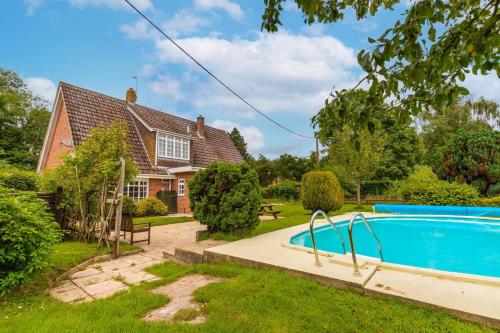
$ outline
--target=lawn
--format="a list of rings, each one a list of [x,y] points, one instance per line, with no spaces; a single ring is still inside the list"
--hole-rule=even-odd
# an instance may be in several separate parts
[[[276,220],[263,221],[258,225],[256,229],[250,232],[223,234],[225,233],[214,233],[204,237],[217,240],[226,240],[231,241],[251,237],[270,232],[306,223],[310,220],[312,213],[304,209],[300,203],[286,203],[280,202],[284,204],[274,206],[273,209],[282,211],[279,215],[284,217]],[[357,211],[366,212],[371,212],[372,210],[371,206],[366,205],[356,209],[356,204],[345,204],[341,209],[329,213],[329,216],[339,215],[344,213]],[[272,203],[280,203],[278,200],[271,200]]]
[[[134,217],[133,220],[134,224],[151,222],[151,226],[157,226],[171,224],[186,222],[193,221],[193,217],[179,216],[149,216],[145,217]]]
[[[464,322],[444,313],[415,306],[392,299],[367,297],[355,292],[328,287],[303,278],[294,277],[275,270],[256,269],[227,264],[206,264],[190,266],[165,263],[148,269],[153,273],[160,276],[162,280],[135,286],[128,292],[123,292],[110,298],[77,305],[69,305],[55,300],[40,292],[32,297],[19,297],[15,301],[0,305],[0,332],[48,332],[52,333],[67,332],[258,332],[462,332],[494,331],[475,324]],[[204,304],[203,312],[209,317],[206,323],[199,325],[193,325],[181,323],[146,322],[139,319],[148,312],[165,304],[168,300],[163,296],[150,293],[149,289],[172,281],[188,273],[201,273],[228,278],[223,282],[206,286],[194,292],[196,300]]]

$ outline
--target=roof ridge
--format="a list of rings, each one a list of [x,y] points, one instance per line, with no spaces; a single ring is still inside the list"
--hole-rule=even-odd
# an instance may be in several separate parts
[[[166,112],[149,107],[138,103],[133,104],[127,103],[126,100],[111,96],[100,92],[85,88],[69,83],[62,81],[58,82],[62,86],[67,86],[99,95],[116,100],[122,103],[124,103],[133,107],[134,105],[145,108],[158,113],[166,115],[185,121],[192,123],[192,125],[196,126],[196,121],[185,118]],[[223,133],[228,133],[227,131],[211,126],[205,124],[205,127],[218,131],[225,132]]]

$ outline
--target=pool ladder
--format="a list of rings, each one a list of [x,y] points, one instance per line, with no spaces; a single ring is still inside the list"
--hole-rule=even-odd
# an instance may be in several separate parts
[[[362,213],[356,212],[351,216],[348,227],[348,233],[354,269],[354,275],[360,275],[359,269],[356,256],[354,240],[352,231],[354,223],[358,217],[363,223],[376,242],[381,262],[385,261],[384,260],[382,250],[379,239],[373,231],[365,217]],[[336,226],[324,212],[318,209],[313,215],[310,221],[309,226],[313,248],[316,260],[315,265],[319,267],[323,265],[320,262],[315,238],[314,231],[314,221],[318,215],[322,215],[326,219],[329,224],[333,226],[342,244],[344,254],[346,254],[346,249],[344,240],[341,234]]]

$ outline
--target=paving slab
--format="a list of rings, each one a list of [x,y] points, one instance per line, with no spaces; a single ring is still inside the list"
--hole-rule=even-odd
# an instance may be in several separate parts
[[[112,279],[111,275],[107,273],[101,272],[101,273],[84,277],[75,279],[73,279],[73,283],[80,287],[84,287],[85,286],[94,284]]]
[[[51,290],[50,293],[53,297],[64,302],[71,303],[91,300],[91,297],[80,288],[71,282],[67,281],[62,285]]]
[[[119,276],[128,284],[138,284],[142,282],[158,280],[160,278],[155,275],[143,271],[140,271],[136,272],[126,273],[122,275]]]
[[[500,285],[476,283],[464,281],[459,279],[445,278],[441,276],[434,276],[409,272],[388,269],[381,267],[365,286],[365,293],[388,295],[430,305],[445,310],[451,310],[451,312],[458,314],[467,319],[471,319],[489,324],[496,322],[496,325],[500,325]]]
[[[108,296],[116,292],[127,289],[129,288],[122,282],[111,279],[112,280],[107,280],[93,284],[87,285],[81,287],[86,293],[95,298],[100,298]]]
[[[75,279],[82,278],[94,275],[100,274],[103,272],[100,270],[95,268],[89,267],[85,269],[77,272],[71,275],[71,279]]]

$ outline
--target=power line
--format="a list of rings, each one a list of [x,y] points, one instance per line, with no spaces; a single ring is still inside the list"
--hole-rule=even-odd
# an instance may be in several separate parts
[[[285,130],[291,133],[300,137],[314,139],[315,137],[305,135],[292,130],[279,123],[271,118],[254,106],[226,84],[220,79],[197,60],[184,49],[170,37],[144,14],[137,8],[128,0],[123,0],[131,7],[141,16],[166,38],[171,42],[186,55],[201,68],[214,79],[226,89],[247,105],[262,116],[276,125]]]

